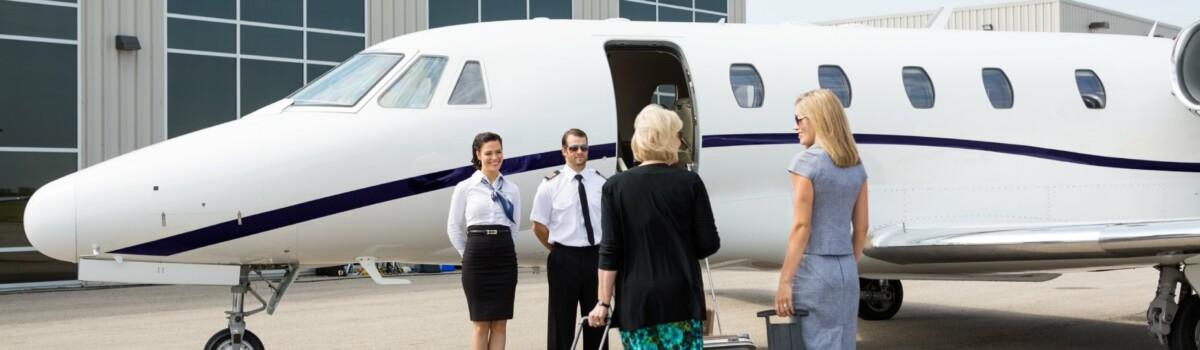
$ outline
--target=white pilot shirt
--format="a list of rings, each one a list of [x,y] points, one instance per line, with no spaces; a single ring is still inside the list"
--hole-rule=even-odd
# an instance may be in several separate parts
[[[588,236],[584,223],[578,190],[578,183],[574,175],[582,173],[585,190],[588,198],[590,217],[594,235],[594,242],[598,245],[602,239],[601,219],[602,211],[601,204],[602,188],[606,180],[598,171],[592,168],[585,168],[581,173],[577,173],[568,166],[564,166],[556,175],[549,179],[545,179],[539,186],[534,198],[531,220],[545,225],[549,231],[549,242],[576,247],[589,247]]]
[[[511,237],[515,237],[519,231],[521,210],[520,191],[516,183],[508,181],[502,174],[497,177],[496,182],[499,186],[501,194],[513,204],[513,221],[509,220],[500,204],[492,200],[493,186],[488,183],[482,172],[477,170],[471,177],[458,183],[455,187],[451,198],[449,213],[447,221],[447,233],[454,248],[459,252],[460,256],[464,254],[467,238],[467,227],[477,225],[505,225],[511,227]]]

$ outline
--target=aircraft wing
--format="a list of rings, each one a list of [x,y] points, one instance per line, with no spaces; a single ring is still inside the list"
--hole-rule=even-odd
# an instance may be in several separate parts
[[[1200,218],[1173,220],[1100,223],[1057,223],[996,227],[914,227],[907,225],[896,225],[877,230],[871,237],[864,253],[873,258],[897,264],[1018,261],[1151,257],[1164,253],[1200,253]]]

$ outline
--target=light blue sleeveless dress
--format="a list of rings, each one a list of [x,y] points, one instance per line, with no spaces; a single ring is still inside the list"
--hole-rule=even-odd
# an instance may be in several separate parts
[[[790,173],[806,177],[813,183],[814,195],[813,199],[812,230],[805,254],[794,276],[793,283],[793,302],[796,309],[808,310],[809,315],[803,319],[802,336],[808,349],[856,349],[856,327],[859,297],[859,285],[857,265],[853,256],[852,231],[852,212],[863,183],[867,178],[864,167],[860,164],[845,168],[838,168],[827,153],[818,146],[814,146],[796,155],[788,169]]]

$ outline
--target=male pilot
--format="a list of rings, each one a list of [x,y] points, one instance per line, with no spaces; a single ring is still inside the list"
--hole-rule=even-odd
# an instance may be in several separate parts
[[[589,149],[587,135],[581,130],[572,128],[566,131],[561,138],[562,154],[565,160],[565,166],[546,176],[535,194],[531,216],[533,231],[542,245],[550,251],[547,260],[547,272],[549,288],[547,350],[571,349],[579,315],[586,315],[597,302],[597,286],[598,248],[602,238],[601,225],[601,189],[606,180],[597,170],[587,167]],[[599,349],[603,328],[585,327],[584,336],[584,349]]]

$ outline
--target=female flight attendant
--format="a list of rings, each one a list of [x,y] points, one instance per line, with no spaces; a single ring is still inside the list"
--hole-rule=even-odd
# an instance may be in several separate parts
[[[520,192],[516,183],[507,181],[500,171],[503,161],[502,140],[499,135],[489,132],[477,134],[472,145],[472,163],[477,170],[471,177],[457,184],[452,194],[447,223],[447,232],[452,244],[462,256],[462,283],[466,296],[471,320],[474,325],[471,349],[484,350],[504,349],[506,338],[506,322],[513,317],[514,294],[517,281],[517,261],[512,233],[519,232]]]
[[[800,335],[809,349],[854,349],[856,345],[856,320],[859,297],[857,261],[862,255],[867,229],[867,175],[860,159],[845,113],[837,97],[828,90],[814,90],[801,95],[795,102],[795,127],[799,140],[807,149],[795,156],[789,168],[793,191],[793,221],[788,238],[775,301],[777,314],[789,317],[797,308],[809,311]]]

